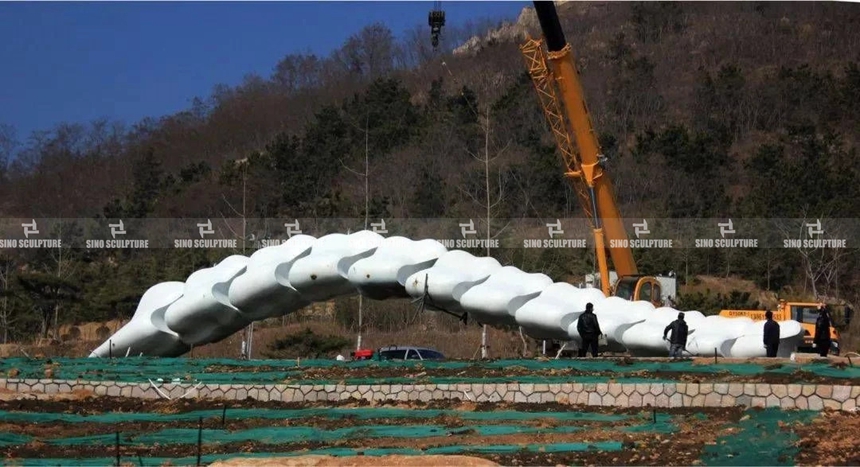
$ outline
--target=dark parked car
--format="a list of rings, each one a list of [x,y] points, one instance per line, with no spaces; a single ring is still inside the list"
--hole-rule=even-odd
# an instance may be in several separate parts
[[[391,346],[378,349],[375,356],[379,360],[441,360],[445,359],[443,354],[433,349],[408,346]]]

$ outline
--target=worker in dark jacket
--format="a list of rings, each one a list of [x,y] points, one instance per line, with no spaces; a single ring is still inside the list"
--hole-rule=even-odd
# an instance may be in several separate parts
[[[593,312],[593,307],[592,303],[587,303],[585,311],[578,319],[577,330],[582,339],[582,345],[579,351],[579,357],[585,357],[590,348],[593,357],[597,357],[598,349],[598,338],[602,333],[596,316]]]
[[[766,349],[766,356],[770,358],[776,357],[779,345],[780,335],[780,326],[777,322],[773,320],[773,316],[772,312],[768,310],[765,315],[766,319],[764,326],[763,342]]]
[[[815,332],[813,341],[821,357],[826,357],[830,349],[831,343],[831,339],[830,330],[831,324],[829,312],[825,305],[821,304],[819,307],[819,315],[816,321],[815,328]]]
[[[670,349],[669,354],[672,359],[680,358],[682,352],[685,348],[688,334],[688,326],[684,319],[684,313],[679,313],[678,318],[667,326],[664,330],[663,339],[670,341]],[[671,331],[671,339],[667,339],[667,334]]]

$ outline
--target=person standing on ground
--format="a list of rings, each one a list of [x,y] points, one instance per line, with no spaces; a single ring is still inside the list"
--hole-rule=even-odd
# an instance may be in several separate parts
[[[776,357],[779,345],[780,335],[780,326],[777,322],[773,320],[773,313],[769,310],[765,313],[766,320],[764,327],[763,342],[766,349],[766,357],[771,358]]]
[[[830,349],[831,343],[831,338],[830,331],[831,323],[828,310],[824,304],[820,304],[818,309],[819,315],[816,321],[815,328],[814,342],[820,356],[822,357],[826,357]]]
[[[598,338],[602,333],[600,329],[598,320],[596,316],[593,312],[593,303],[587,303],[585,311],[578,319],[577,330],[582,339],[582,345],[579,351],[579,357],[585,357],[590,348],[593,357],[597,357],[598,351]]]
[[[663,339],[668,341],[667,334],[671,331],[670,349],[669,354],[672,359],[681,358],[682,351],[685,350],[688,333],[688,326],[684,319],[684,313],[679,313],[678,318],[667,326],[664,330]]]

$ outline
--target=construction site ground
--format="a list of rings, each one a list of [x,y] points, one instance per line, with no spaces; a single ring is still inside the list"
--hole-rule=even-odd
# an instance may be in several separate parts
[[[80,395],[30,398],[6,393],[0,402],[0,452],[6,465],[111,465],[119,459],[123,465],[196,465],[198,456],[203,464],[240,458],[220,465],[248,465],[249,459],[291,458],[264,465],[363,465],[349,459],[377,458],[375,465],[411,465],[402,458],[378,456],[471,456],[504,465],[795,465],[848,465],[860,463],[860,451],[854,449],[855,429],[860,429],[860,414],[852,413],[726,408],[635,409],[590,407],[562,404],[465,403],[459,401],[302,403],[196,400],[148,400]],[[447,465],[445,458],[426,457],[424,465]]]
[[[806,357],[793,361],[786,359],[737,360],[706,358],[680,360],[631,358],[499,360],[479,362],[471,361],[367,361],[342,362],[333,360],[251,360],[172,358],[131,358],[109,359],[67,358],[45,359],[10,358],[0,360],[0,373],[8,378],[138,382],[145,383],[149,380],[234,384],[372,384],[431,383],[438,384],[523,382],[547,383],[646,382],[728,383],[812,384],[859,385],[860,379],[860,361],[841,358],[820,359]]]
[[[191,399],[158,400],[118,397],[98,397],[86,390],[70,394],[29,394],[0,390],[0,454],[5,465],[109,465],[119,461],[126,465],[192,465],[201,464],[248,465],[415,465],[411,459],[423,459],[422,465],[624,465],[848,465],[860,463],[853,434],[860,428],[860,413],[734,407],[712,408],[599,407],[560,403],[463,402],[458,400],[302,402]],[[608,359],[400,362],[309,360],[248,361],[236,360],[119,358],[115,359],[4,359],[0,368],[7,378],[69,379],[137,381],[170,380],[242,383],[318,382],[455,381],[651,381],[804,383],[859,385],[860,370],[847,359],[818,360],[807,357],[798,361],[703,359],[676,361],[661,359]]]

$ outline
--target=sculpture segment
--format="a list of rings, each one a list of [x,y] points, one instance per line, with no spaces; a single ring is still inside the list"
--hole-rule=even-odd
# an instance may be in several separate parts
[[[468,314],[471,320],[493,326],[520,326],[529,337],[567,341],[577,345],[582,341],[576,330],[577,319],[588,302],[593,303],[609,348],[639,356],[667,356],[669,344],[662,339],[664,329],[679,313],[671,307],[654,308],[651,303],[604,296],[597,288],[579,288],[566,283],[555,283],[545,274],[528,273],[486,257],[477,257],[460,250],[449,251],[437,240],[413,240],[403,237],[385,238],[374,232],[361,231],[350,234],[331,234],[316,238],[299,234],[279,246],[264,248],[247,257],[233,254],[213,267],[194,272],[185,282],[164,282],[151,287],[142,297],[132,320],[91,353],[90,357],[137,355],[175,357],[186,353],[191,346],[215,342],[233,334],[252,321],[289,314],[309,304],[358,293],[375,300],[403,297],[423,298],[426,308]],[[691,355],[734,357],[765,357],[762,323],[743,318],[707,317],[696,311],[686,311],[689,330],[687,350]],[[794,321],[781,322],[780,356],[788,356],[803,339],[802,326]]]

